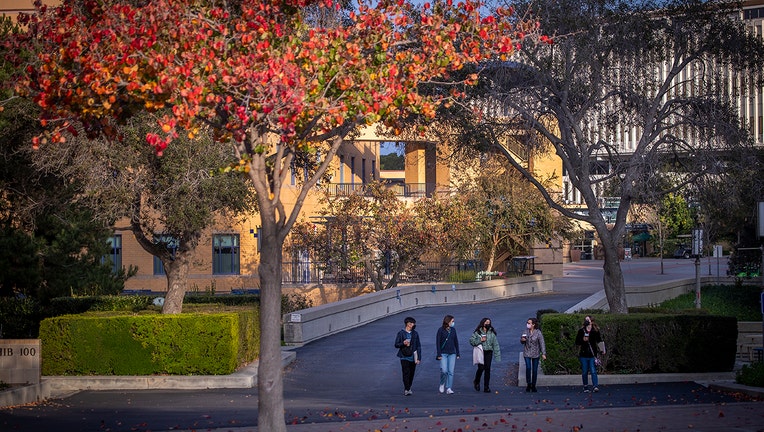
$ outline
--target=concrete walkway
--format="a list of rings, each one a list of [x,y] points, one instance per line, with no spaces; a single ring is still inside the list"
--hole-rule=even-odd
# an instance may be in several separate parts
[[[569,310],[602,288],[600,261],[567,264],[565,276],[555,281],[555,293],[479,304],[430,307],[399,314],[288,351],[295,359],[285,368],[284,383],[285,415],[289,431],[456,431],[461,430],[558,431],[589,430],[593,431],[700,430],[709,431],[764,430],[764,405],[761,390],[736,386],[729,377],[675,376],[668,382],[644,376],[617,383],[602,375],[599,393],[582,393],[579,376],[539,377],[539,393],[526,393],[522,385],[518,338],[528,317],[535,315],[537,309]],[[0,409],[0,431],[175,431],[180,430],[257,431],[257,388],[159,389],[146,390],[85,391],[37,404]],[[482,317],[490,317],[498,331],[503,360],[494,364],[490,393],[476,392],[472,387],[474,371],[466,339]],[[453,396],[438,393],[438,366],[434,358],[434,335],[445,314],[455,315],[463,356],[457,363]],[[414,379],[414,396],[403,396],[399,362],[391,344],[406,315],[415,316],[425,355]],[[623,263],[627,284],[693,277],[695,268],[690,260],[668,261],[661,276],[657,261],[637,260]]]

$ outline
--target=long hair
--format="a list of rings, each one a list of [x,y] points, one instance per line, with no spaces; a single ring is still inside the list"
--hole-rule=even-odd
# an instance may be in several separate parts
[[[594,318],[590,315],[588,315],[589,318],[591,323],[592,329],[595,330],[599,332],[600,331],[599,327],[595,322]]]
[[[453,316],[449,315],[445,315],[444,319],[443,320],[442,326],[444,329],[448,329],[450,327],[450,323],[454,318]]]
[[[491,319],[486,317],[482,319],[479,324],[474,331],[477,332],[479,332],[481,328],[482,328],[485,326],[485,322],[490,320]],[[494,327],[492,325],[491,328],[489,331],[493,332],[496,336],[497,334]]]

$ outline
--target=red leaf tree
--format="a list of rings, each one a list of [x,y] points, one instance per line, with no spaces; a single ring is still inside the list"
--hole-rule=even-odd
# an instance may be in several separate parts
[[[514,22],[510,10],[498,9],[492,16],[482,16],[480,2],[468,0],[453,6],[451,0],[424,5],[417,10],[405,0],[360,3],[337,27],[311,27],[305,15],[308,0],[240,0],[233,3],[215,0],[154,0],[143,3],[132,0],[64,0],[62,5],[54,8],[37,5],[37,13],[19,18],[23,31],[9,42],[27,65],[15,83],[18,94],[34,98],[42,109],[41,121],[49,130],[33,144],[62,141],[74,122],[82,124],[89,135],[115,135],[114,123],[139,111],[154,112],[158,128],[146,138],[159,154],[181,134],[194,136],[204,128],[214,129],[217,139],[230,141],[242,162],[233,168],[246,172],[256,189],[262,222],[261,281],[261,353],[259,378],[259,424],[263,430],[284,431],[280,338],[280,315],[282,246],[307,194],[324,173],[342,142],[361,125],[380,124],[395,130],[401,118],[412,115],[433,117],[437,106],[460,98],[459,85],[471,84],[476,77],[471,75],[446,94],[424,96],[417,91],[420,85],[486,59],[512,55],[518,34],[536,27]],[[281,199],[282,187],[295,163],[308,167],[311,174],[303,183],[293,208],[287,209]],[[336,9],[330,0],[310,4],[320,9]]]

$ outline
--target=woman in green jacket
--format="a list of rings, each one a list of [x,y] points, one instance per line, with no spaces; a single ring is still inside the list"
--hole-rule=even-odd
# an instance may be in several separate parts
[[[490,318],[483,318],[473,333],[470,338],[470,344],[474,347],[482,346],[483,362],[477,364],[477,369],[473,383],[476,391],[480,391],[480,382],[481,374],[483,377],[483,391],[487,393],[491,392],[489,382],[490,384],[490,377],[492,360],[501,361],[501,355],[496,330],[492,327]]]

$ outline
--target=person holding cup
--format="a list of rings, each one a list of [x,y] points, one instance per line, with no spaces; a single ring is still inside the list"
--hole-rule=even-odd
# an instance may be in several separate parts
[[[394,345],[398,350],[397,355],[400,359],[404,389],[404,395],[409,396],[413,394],[411,389],[416,367],[420,362],[421,356],[421,345],[418,333],[415,331],[416,325],[416,320],[412,317],[406,317],[404,320],[404,328],[397,333]]]
[[[592,387],[591,391],[595,392],[599,391],[598,384],[598,378],[595,360],[598,353],[598,344],[602,341],[602,337],[598,327],[594,322],[591,316],[587,315],[582,326],[579,330],[576,337],[575,344],[579,349],[579,359],[582,369],[582,379],[585,393],[589,393],[588,378],[589,373],[591,373],[592,379]]]
[[[536,383],[537,383],[538,369],[540,359],[546,360],[546,348],[544,338],[539,326],[538,318],[528,318],[526,325],[526,332],[521,335],[520,342],[524,345],[523,352],[523,356],[525,361],[526,379],[526,392],[537,392]]]
[[[482,346],[483,356],[483,363],[477,363],[477,369],[473,383],[475,390],[480,392],[480,383],[481,375],[483,378],[483,391],[487,393],[491,393],[490,382],[491,365],[493,360],[500,361],[501,355],[496,330],[492,327],[490,318],[483,318],[471,336],[469,342],[474,347]]]

